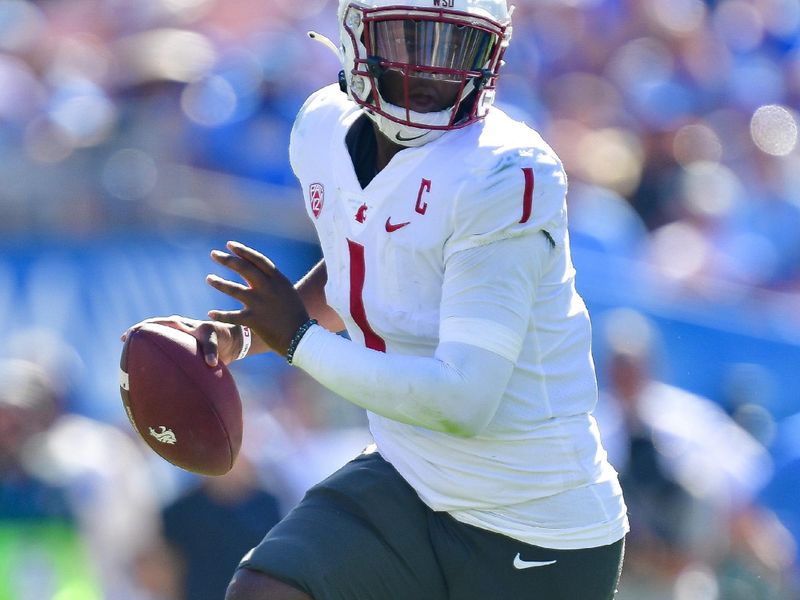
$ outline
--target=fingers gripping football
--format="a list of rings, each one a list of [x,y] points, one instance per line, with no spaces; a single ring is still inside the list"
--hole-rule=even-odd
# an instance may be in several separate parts
[[[229,252],[215,250],[211,254],[212,259],[222,266],[240,275],[247,284],[241,284],[212,274],[206,278],[209,285],[240,302],[244,306],[239,310],[227,311],[213,310],[208,313],[210,318],[226,323],[249,326],[265,343],[284,356],[291,340],[297,330],[308,318],[308,314],[299,295],[292,284],[267,257],[253,249],[236,242],[228,242],[227,247]]]
[[[198,340],[201,351],[207,364],[212,367],[216,367],[220,361],[224,364],[228,364],[237,358],[241,345],[241,336],[237,327],[226,323],[206,321],[186,317],[179,315],[173,315],[166,317],[155,317],[144,320],[128,328],[121,336],[121,341],[125,343],[132,332],[139,329],[145,325],[163,325],[190,334]]]

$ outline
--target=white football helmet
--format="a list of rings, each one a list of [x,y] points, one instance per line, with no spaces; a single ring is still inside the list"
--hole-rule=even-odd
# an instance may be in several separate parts
[[[351,99],[364,108],[383,134],[394,142],[407,147],[421,146],[441,136],[446,131],[465,127],[485,117],[495,98],[496,83],[503,56],[511,38],[511,13],[505,0],[339,0],[338,14],[341,42],[341,58],[344,69],[339,82]],[[439,112],[415,112],[409,107],[409,77],[427,78],[460,84],[454,105]],[[404,78],[405,106],[396,106],[386,101],[380,90],[380,78],[386,71],[395,71]]]

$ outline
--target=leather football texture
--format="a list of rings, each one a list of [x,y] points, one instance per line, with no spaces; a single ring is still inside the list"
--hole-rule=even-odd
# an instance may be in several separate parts
[[[233,467],[241,447],[243,429],[241,400],[233,377],[227,367],[221,363],[215,368],[206,364],[197,340],[189,334],[164,325],[146,324],[131,332],[124,343],[120,363],[120,390],[125,411],[133,428],[152,450],[171,463],[190,472],[214,476],[225,474]]]

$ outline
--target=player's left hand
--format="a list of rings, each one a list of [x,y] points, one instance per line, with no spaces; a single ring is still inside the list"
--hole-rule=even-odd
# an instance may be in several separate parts
[[[211,252],[212,259],[219,264],[239,274],[245,281],[247,285],[227,280],[213,274],[206,276],[209,285],[242,303],[243,309],[231,311],[210,310],[208,314],[211,319],[232,324],[249,326],[267,345],[285,356],[291,340],[299,328],[309,317],[300,297],[292,284],[267,257],[255,250],[237,242],[228,242],[226,246],[230,253],[217,250]]]

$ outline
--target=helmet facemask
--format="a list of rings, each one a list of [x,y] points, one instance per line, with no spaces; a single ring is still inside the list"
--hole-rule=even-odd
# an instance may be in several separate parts
[[[494,99],[497,76],[511,33],[511,27],[485,16],[454,10],[400,6],[370,7],[356,2],[344,5],[340,12],[347,91],[351,98],[361,106],[390,140],[404,146],[420,146],[442,136],[446,131],[462,128],[484,118]],[[433,104],[445,96],[449,105],[440,109]],[[391,86],[393,104],[385,98]]]

